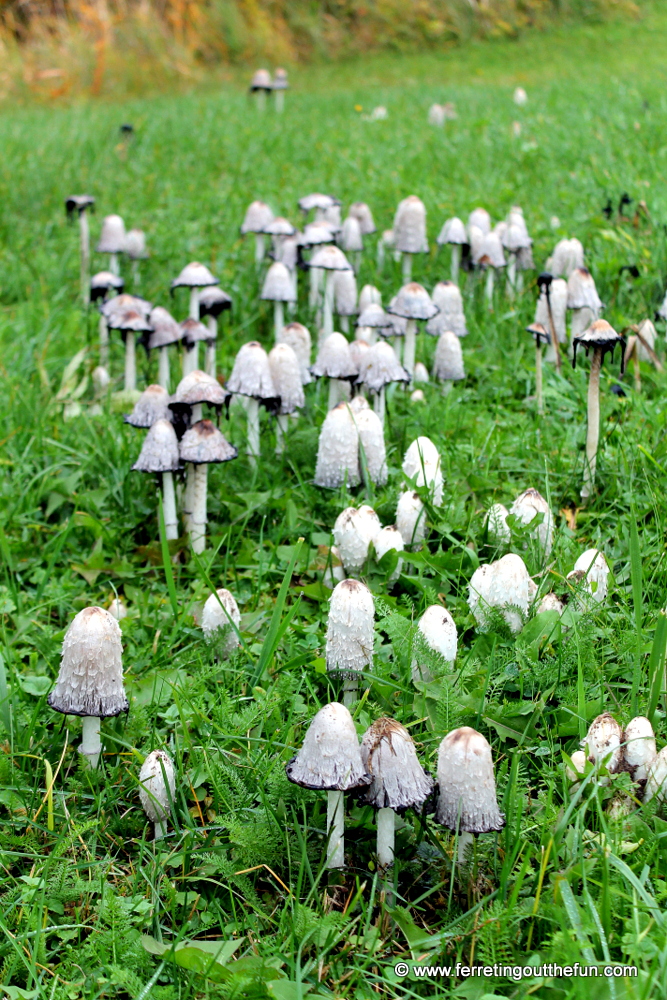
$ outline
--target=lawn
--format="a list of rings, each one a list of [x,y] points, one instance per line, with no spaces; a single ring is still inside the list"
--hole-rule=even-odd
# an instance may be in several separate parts
[[[471,46],[459,52],[294,70],[284,116],[257,112],[240,83],[128,102],[4,108],[0,113],[1,645],[0,674],[0,988],[8,998],[174,1000],[197,998],[321,998],[535,996],[546,1000],[662,997],[667,991],[667,814],[655,800],[616,820],[606,811],[616,788],[632,790],[626,773],[607,786],[591,780],[573,797],[564,766],[598,713],[609,710],[622,724],[652,708],[659,749],[667,740],[667,696],[659,621],[666,602],[666,375],[643,363],[640,392],[614,356],[602,369],[602,425],[596,491],[582,507],[588,367],[545,368],[545,414],[536,413],[534,346],[524,327],[533,319],[537,293],[533,274],[514,302],[499,287],[490,313],[478,274],[461,276],[469,334],[462,342],[467,378],[446,395],[431,381],[420,404],[399,388],[389,399],[386,429],[389,483],[329,492],[312,484],[327,387],[315,382],[278,458],[273,417],[262,414],[262,459],[254,468],[245,455],[245,414],[234,407],[220,425],[240,457],[209,470],[209,547],[196,558],[181,540],[177,562],[163,561],[153,479],[132,471],[145,433],[124,423],[112,396],[94,407],[91,373],[97,361],[97,314],[78,305],[78,232],[65,221],[64,198],[85,189],[98,200],[92,235],[111,211],[147,232],[151,257],[141,264],[141,294],[185,318],[188,293],[169,294],[170,283],[189,260],[206,262],[234,301],[219,339],[219,371],[229,377],[237,349],[249,339],[273,344],[273,309],[261,301],[251,239],[238,236],[246,206],[257,197],[298,223],[297,198],[315,190],[370,203],[379,231],[390,228],[398,200],[417,193],[427,207],[430,253],[415,257],[413,273],[428,289],[449,274],[449,253],[434,242],[444,220],[483,204],[496,222],[516,203],[524,209],[538,270],[563,235],[581,239],[610,323],[618,330],[655,314],[666,289],[666,15],[654,12],[642,22],[603,25]],[[347,798],[345,869],[326,872],[326,795],[290,784],[284,770],[319,707],[341,698],[341,681],[325,672],[324,649],[329,597],[320,572],[335,518],[347,506],[370,502],[385,525],[393,524],[405,449],[421,433],[440,449],[445,485],[442,506],[430,507],[427,547],[407,558],[396,584],[386,561],[362,573],[376,600],[374,662],[351,709],[360,735],[383,714],[408,725],[425,768],[435,774],[439,743],[455,726],[472,725],[491,742],[504,830],[479,836],[460,865],[453,833],[409,811],[399,824],[390,893],[376,869],[374,810]],[[512,540],[543,592],[565,590],[564,579],[584,549],[600,548],[613,571],[607,601],[561,628],[533,619],[515,636],[499,623],[483,634],[467,604],[473,570],[496,557],[484,527],[484,510],[533,486],[548,498],[557,523],[553,553],[546,565],[519,530]],[[104,761],[95,773],[81,767],[79,720],[48,708],[65,631],[78,610],[109,603],[117,592],[130,610],[121,623],[129,714],[103,722]],[[400,963],[625,964],[640,968],[635,979],[398,977]],[[410,680],[414,621],[433,603],[445,604],[458,625],[459,651],[455,666],[426,684]],[[177,768],[175,800],[167,838],[156,844],[139,802],[138,773],[145,755],[165,747]],[[225,661],[205,641],[195,617],[212,588],[225,586],[240,604],[243,646]],[[378,285],[385,304],[401,285],[401,267],[389,257],[380,270],[370,237],[358,281]],[[458,117],[440,129],[426,124],[432,102],[453,101]],[[112,390],[122,388],[122,345],[112,334]],[[157,380],[157,359],[140,354],[139,387]],[[436,340],[421,333],[416,358],[431,365]],[[304,279],[296,316],[314,331]],[[529,92],[523,108],[511,101],[517,84]],[[624,192],[633,200],[624,217],[616,209]],[[386,120],[367,120],[378,105],[388,108]],[[75,372],[64,369],[85,348]]]

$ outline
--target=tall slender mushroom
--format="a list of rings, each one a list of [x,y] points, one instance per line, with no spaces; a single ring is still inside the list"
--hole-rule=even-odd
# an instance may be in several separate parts
[[[442,503],[443,489],[443,480],[440,455],[434,443],[427,436],[420,436],[412,442],[406,451],[402,465],[403,473],[410,479],[415,479],[417,487],[426,486],[429,490],[433,504],[439,507]]]
[[[434,358],[433,375],[435,379],[444,383],[442,389],[443,395],[447,395],[451,390],[454,381],[460,381],[466,378],[460,338],[453,331],[445,330],[440,334],[436,347]]]
[[[371,235],[376,232],[376,227],[371,210],[368,204],[364,202],[358,201],[350,204],[348,211],[348,217],[355,218],[358,222],[362,236]]]
[[[385,341],[379,341],[371,346],[366,353],[359,368],[358,383],[363,385],[374,394],[374,409],[384,427],[385,411],[385,392],[387,386],[399,382],[409,382],[410,376],[400,363],[392,346]],[[376,307],[371,307],[367,312]]]
[[[425,611],[419,620],[412,665],[411,669],[413,681],[432,681],[432,676],[423,658],[423,650],[419,648],[422,643],[429,650],[442,658],[450,667],[456,659],[458,642],[456,625],[449,611],[441,605],[431,605]]]
[[[534,338],[535,344],[535,368],[536,400],[537,412],[540,416],[544,413],[543,392],[542,367],[542,348],[543,344],[552,344],[552,338],[550,334],[541,323],[535,322],[526,327],[526,331]]]
[[[314,481],[315,485],[331,489],[336,489],[346,484],[350,488],[360,483],[359,464],[359,435],[354,418],[348,403],[342,402],[328,412],[320,431]]]
[[[396,210],[393,227],[393,238],[396,251],[401,254],[403,281],[405,286],[411,282],[412,262],[413,254],[428,253],[428,246],[426,230],[426,209],[421,199],[415,195],[411,195],[401,201]]]
[[[333,333],[334,281],[334,272],[341,270],[351,270],[351,267],[344,254],[339,248],[333,245],[324,245],[314,253],[309,263],[309,268],[317,268],[321,271],[326,272],[324,295],[323,322],[321,338],[324,339]]]
[[[487,276],[486,280],[485,293],[489,309],[493,310],[493,300],[495,272],[506,266],[506,262],[500,238],[494,230],[484,236],[480,246],[477,263],[486,270]]]
[[[94,209],[95,197],[85,195],[70,195],[65,202],[67,215],[72,217],[76,211],[78,216],[80,235],[80,274],[81,294],[83,303],[86,307],[90,300],[89,278],[90,262],[90,237],[88,217],[87,213],[88,209]]]
[[[566,315],[567,311],[567,282],[561,278],[555,278],[546,271],[538,277],[538,285],[540,289],[540,296],[537,303],[534,322],[541,325],[551,336],[550,345],[547,350],[544,360],[548,362],[555,362],[559,371],[560,359],[558,345],[567,343]]]
[[[364,583],[354,579],[346,579],[337,584],[331,595],[327,627],[325,653],[327,671],[341,675],[343,679],[343,702],[347,707],[356,700],[358,692],[358,674],[373,664],[374,640],[374,607],[373,596]]]
[[[149,317],[149,322],[151,329],[147,342],[148,351],[158,349],[158,382],[165,390],[170,391],[170,381],[169,347],[180,342],[183,334],[182,327],[166,309],[160,306],[156,306],[152,310]]]
[[[250,233],[255,235],[255,266],[260,266],[265,256],[265,227],[270,224],[274,217],[272,210],[267,204],[261,201],[254,201],[249,206],[245,214],[244,220],[240,228],[241,235],[245,235]]]
[[[202,419],[204,404],[214,407],[218,414],[226,398],[225,392],[216,379],[202,371],[195,370],[184,377],[179,383],[169,405],[174,414],[175,422],[181,426],[194,424]],[[190,519],[194,510],[197,473],[194,463],[187,463],[186,468],[186,485],[183,500],[183,515],[186,528],[190,529]]]
[[[302,385],[308,384],[313,380],[310,371],[312,346],[310,332],[305,326],[297,322],[292,322],[283,327],[278,338],[278,343],[284,343],[291,347],[296,355],[299,363]]]
[[[318,378],[329,378],[329,390],[328,409],[332,410],[342,399],[347,400],[350,396],[350,386],[358,377],[358,368],[354,361],[350,352],[349,343],[343,335],[337,332],[333,332],[321,342],[315,363],[311,367],[311,374]]]
[[[206,318],[209,332],[209,338],[206,343],[206,349],[204,369],[211,376],[216,378],[216,346],[218,334],[218,321],[223,312],[232,308],[232,298],[220,288],[215,286],[211,286],[202,290],[199,295],[199,310],[201,319]]]
[[[403,362],[404,366],[411,378],[414,372],[416,349],[417,321],[427,321],[438,314],[438,307],[434,304],[425,288],[416,282],[410,282],[402,287],[388,306],[387,312],[406,320],[405,339]]]
[[[153,384],[148,386],[140,395],[131,413],[124,417],[125,422],[137,428],[149,428],[158,420],[162,419],[171,420],[171,411],[169,407],[169,393],[162,386]]]
[[[89,297],[91,302],[100,302],[104,304],[108,299],[110,293],[122,293],[124,286],[124,280],[119,276],[115,275],[110,271],[104,271],[94,274],[90,281],[90,290]],[[100,365],[106,369],[109,362],[109,343],[108,328],[104,314],[100,310],[99,334]]]
[[[278,402],[278,395],[272,379],[268,357],[262,345],[255,341],[243,345],[237,353],[232,372],[226,384],[227,392],[244,396],[247,416],[247,453],[252,463],[256,462],[260,455],[260,432],[259,409],[260,403],[267,407],[275,407]]]
[[[572,343],[586,331],[599,316],[602,304],[598,294],[593,276],[585,267],[579,267],[572,271],[567,281],[568,289],[567,307],[573,311],[571,326]]]
[[[587,499],[591,494],[595,480],[600,421],[600,372],[604,356],[609,351],[612,355],[617,344],[621,344],[621,373],[623,369],[623,350],[625,345],[624,338],[617,333],[606,320],[595,320],[583,333],[573,338],[573,368],[576,367],[576,352],[579,345],[583,346],[587,354],[592,348],[593,352],[590,369],[588,394],[586,455],[586,464],[584,470],[584,482],[581,492],[582,499]]]
[[[436,284],[431,297],[434,305],[438,308],[439,312],[428,321],[426,327],[426,332],[434,337],[449,329],[459,337],[464,337],[468,333],[461,292],[457,284],[451,281],[441,281]]]
[[[396,526],[402,536],[405,547],[419,551],[426,536],[426,509],[418,494],[413,491],[405,491],[399,495],[395,517]]]
[[[284,324],[284,304],[295,301],[296,296],[289,270],[282,262],[276,261],[268,269],[263,285],[260,296],[262,300],[274,302],[274,332],[275,340],[277,343]]]
[[[355,216],[349,215],[344,220],[340,236],[340,246],[347,256],[352,255],[353,267],[355,272],[358,273],[361,262],[361,254],[363,250],[363,237],[359,221]]]
[[[255,96],[257,110],[263,111],[266,106],[267,95],[271,93],[273,88],[272,79],[268,70],[264,69],[259,69],[253,74],[249,89]]]
[[[272,87],[274,95],[275,110],[279,113],[283,113],[284,107],[285,93],[289,86],[287,71],[283,68],[277,67],[274,72]]]
[[[97,768],[101,751],[100,722],[102,718],[114,717],[127,712],[129,707],[123,683],[121,630],[115,618],[105,609],[94,606],[85,608],[75,616],[68,628],[63,641],[59,674],[55,686],[47,698],[49,706],[62,714],[81,716],[83,725],[82,740],[79,750],[90,769]]]
[[[335,239],[335,231],[325,220],[317,220],[306,225],[300,239],[300,245],[311,250],[324,245],[333,243]],[[320,329],[322,318],[321,287],[324,271],[308,262],[310,287],[309,292],[309,308],[316,313],[317,328]]]
[[[358,313],[357,298],[357,285],[354,270],[340,270],[334,272],[334,311],[339,318],[341,330],[345,333],[349,333],[349,319]]]
[[[219,284],[218,279],[214,277],[206,266],[198,262],[191,262],[183,268],[179,274],[171,283],[170,290],[172,295],[177,288],[181,287],[190,288],[189,313],[189,318],[199,320],[199,295],[202,288]]]
[[[200,365],[199,344],[203,343],[208,346],[211,337],[209,329],[198,319],[189,317],[180,324],[180,331],[184,349],[182,364],[182,372],[183,378],[195,371],[201,370]]]
[[[297,231],[295,227],[286,217],[276,216],[265,226],[264,230],[265,234],[271,236],[272,240],[273,254],[275,261],[282,261],[281,248],[285,240],[295,235]]]
[[[357,326],[354,338],[362,340],[372,346],[377,339],[378,332],[384,335],[393,328],[393,319],[387,314],[379,303],[370,303],[362,308],[360,299],[360,313],[357,320]]]
[[[363,470],[361,466],[362,456],[365,463],[366,471],[370,480],[377,485],[382,486],[386,485],[388,477],[388,472],[383,424],[378,415],[368,407],[367,402],[363,396],[357,396],[350,402],[350,410],[354,418],[359,438],[360,476]]]
[[[207,504],[207,475],[208,465],[223,463],[237,458],[238,450],[230,444],[210,420],[200,420],[187,430],[180,441],[179,452],[182,461],[194,466],[194,482],[192,511],[187,526],[193,551],[198,554],[204,551],[206,546]]]
[[[170,420],[162,418],[152,423],[144,440],[140,454],[132,469],[136,471],[156,474],[161,480],[165,534],[167,540],[175,540],[179,536],[173,473],[180,468],[179,447],[175,430]]]
[[[100,237],[95,249],[97,253],[110,254],[109,270],[115,275],[120,275],[119,260],[119,255],[124,252],[126,237],[125,226],[122,218],[118,215],[110,215],[103,219]]]
[[[573,271],[584,266],[584,250],[580,241],[576,238],[560,240],[556,245],[547,269],[551,271],[555,277],[569,278]]]
[[[327,812],[327,867],[331,869],[344,867],[344,792],[370,783],[370,776],[366,774],[361,757],[359,742],[354,722],[347,707],[335,702],[327,705],[316,714],[309,727],[300,750],[286,765],[286,775],[290,781],[308,789],[328,791]]]
[[[288,427],[288,417],[306,404],[298,358],[294,351],[287,343],[282,342],[275,345],[269,353],[268,359],[270,371],[276,394],[280,399],[277,415],[276,446],[276,454],[282,454],[284,450],[284,436]]]
[[[145,303],[141,308],[135,308],[132,303],[129,307],[111,308],[116,303],[120,303],[121,299],[134,297],[128,296],[119,296],[110,301],[102,310],[109,330],[119,330],[125,343],[125,360],[124,389],[126,393],[136,392],[136,333],[145,334],[150,333],[152,328],[148,319],[150,312],[150,303]]]
[[[175,774],[172,760],[166,752],[161,750],[153,750],[145,759],[139,773],[140,795],[140,802],[148,818],[154,825],[154,841],[165,838],[167,831],[167,821],[174,801],[175,789]]]
[[[464,246],[468,245],[468,237],[463,221],[457,217],[452,217],[445,222],[437,238],[436,242],[440,245],[451,245],[451,281],[458,284],[458,280],[462,249]]]
[[[126,233],[125,246],[124,252],[132,262],[132,276],[134,289],[138,289],[140,283],[139,264],[140,260],[147,259],[149,255],[146,244],[146,238],[145,234],[142,230],[134,228],[130,230]]]

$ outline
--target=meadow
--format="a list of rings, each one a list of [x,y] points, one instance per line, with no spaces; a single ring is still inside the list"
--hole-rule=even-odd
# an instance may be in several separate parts
[[[262,459],[254,468],[246,458],[244,415],[233,408],[221,427],[240,457],[209,472],[209,547],[195,558],[182,538],[163,559],[152,478],[130,471],[144,440],[108,399],[94,408],[91,375],[97,359],[97,314],[78,303],[78,233],[65,220],[64,199],[74,191],[94,194],[93,236],[111,211],[146,231],[152,256],[141,264],[141,294],[186,317],[187,293],[168,294],[170,282],[191,259],[207,263],[234,301],[220,328],[219,370],[228,376],[238,348],[249,339],[272,345],[274,313],[261,301],[251,239],[238,235],[245,208],[258,197],[297,223],[297,198],[317,189],[371,205],[379,231],[390,227],[398,200],[415,193],[427,204],[430,251],[414,260],[413,276],[429,289],[449,273],[449,253],[434,243],[444,219],[483,205],[497,222],[516,203],[524,210],[538,270],[563,235],[581,239],[609,321],[618,331],[656,313],[667,289],[665,14],[654,11],[646,19],[478,44],[440,56],[382,58],[294,70],[283,116],[258,112],[239,81],[135,101],[3,108],[0,118],[0,535],[2,579],[0,583],[0,994],[14,1000],[254,998],[368,1000],[373,997],[651,998],[667,993],[667,813],[655,800],[616,820],[606,810],[613,791],[592,781],[574,798],[563,767],[598,712],[611,711],[621,723],[652,710],[659,747],[667,740],[667,696],[661,611],[666,605],[667,375],[643,364],[641,392],[614,356],[602,369],[602,429],[596,490],[584,506],[580,499],[586,431],[587,366],[545,368],[545,414],[536,414],[533,341],[526,332],[538,296],[533,278],[514,302],[499,287],[490,313],[479,275],[461,275],[469,334],[462,342],[467,375],[447,396],[431,381],[420,405],[399,389],[389,401],[386,434],[390,474],[386,487],[327,491],[312,485],[318,436],[327,409],[324,385],[307,386],[307,405],[277,458],[272,418],[262,415]],[[378,716],[391,715],[408,727],[430,772],[443,736],[460,724],[476,727],[492,744],[504,831],[482,835],[459,866],[453,834],[408,812],[398,828],[393,894],[384,895],[376,864],[374,810],[349,799],[346,824],[349,864],[336,876],[325,871],[326,798],[290,784],[284,770],[319,707],[340,697],[340,682],[326,672],[323,652],[329,596],[320,575],[334,520],[346,506],[369,502],[385,524],[393,523],[404,451],[419,433],[430,436],[440,450],[445,481],[443,504],[430,509],[427,548],[408,557],[396,584],[389,564],[371,565],[364,577],[376,599],[376,653],[352,710],[360,735]],[[545,567],[519,531],[513,540],[542,590],[561,588],[579,553],[594,546],[605,554],[613,574],[607,603],[548,633],[533,619],[515,636],[500,624],[481,634],[467,604],[468,583],[476,567],[495,558],[484,528],[484,511],[532,486],[546,496],[556,517],[556,545]],[[77,752],[81,723],[47,707],[67,626],[83,607],[108,604],[117,592],[130,610],[121,623],[130,714],[103,722],[104,757],[99,771],[85,771]],[[400,979],[393,970],[397,963],[624,964],[639,967],[636,979]],[[415,686],[410,671],[414,624],[425,607],[440,601],[454,615],[460,640],[455,670]],[[138,771],[147,752],[167,747],[176,765],[176,794],[168,837],[156,845],[138,799]],[[213,587],[232,591],[240,607],[243,647],[222,662],[205,642],[195,616]],[[358,284],[374,283],[387,302],[403,282],[390,255],[380,270],[370,237]],[[458,117],[440,129],[426,124],[432,102],[453,101]],[[112,334],[112,390],[122,387],[121,338]],[[139,354],[139,386],[157,380],[157,361]],[[416,357],[430,366],[435,340],[420,333]],[[296,318],[313,328],[303,281]],[[529,92],[523,108],[511,101],[517,84]],[[387,108],[386,120],[367,120],[379,104]],[[617,208],[624,192],[633,200],[622,215]]]

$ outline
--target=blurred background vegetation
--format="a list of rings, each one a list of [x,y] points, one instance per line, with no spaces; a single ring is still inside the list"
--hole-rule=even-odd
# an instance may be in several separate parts
[[[612,17],[641,17],[653,4],[648,0],[409,0],[0,0],[0,100],[35,98],[49,101],[70,96],[139,94],[174,85],[204,82],[208,76],[234,75],[234,68],[256,63],[295,65],[362,57],[372,52],[439,51],[477,37],[516,37],[528,30],[585,21],[595,22]]]

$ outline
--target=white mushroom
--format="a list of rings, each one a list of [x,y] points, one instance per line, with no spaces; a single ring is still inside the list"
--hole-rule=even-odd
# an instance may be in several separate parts
[[[428,252],[428,245],[426,231],[426,210],[423,202],[417,196],[411,195],[401,201],[398,206],[395,215],[393,229],[393,243],[397,252],[402,255],[403,279],[404,283],[411,282],[412,254]]]
[[[440,336],[437,343],[434,360],[433,374],[435,379],[444,383],[443,388],[443,395],[447,395],[451,389],[453,382],[465,379],[465,372],[460,338],[450,331],[443,331]]]
[[[421,643],[425,644],[430,650],[440,656],[447,663],[452,665],[456,659],[457,651],[457,632],[455,623],[449,611],[440,605],[430,605],[421,617],[418,624],[418,634],[411,668],[413,681],[429,681],[433,678],[420,650]]]
[[[166,836],[168,818],[171,812],[175,793],[175,775],[172,761],[168,754],[161,750],[154,750],[146,757],[139,773],[140,795],[140,802],[148,818],[154,825],[154,840],[160,840]]]
[[[215,593],[211,593],[204,604],[201,615],[201,627],[207,640],[214,643],[217,651],[221,656],[226,657],[240,645],[237,633],[241,620],[239,608],[233,595],[226,588],[220,588]]]
[[[405,547],[416,551],[420,549],[426,536],[426,510],[418,494],[413,491],[406,491],[400,494],[397,506],[395,518],[396,526],[402,537]]]
[[[502,829],[505,819],[498,809],[492,753],[490,745],[483,735],[469,727],[462,727],[449,733],[441,742],[438,755],[437,782],[439,792],[435,817],[437,822],[459,834],[459,861],[463,861],[463,852],[469,840],[464,834],[478,834]]]
[[[657,755],[649,766],[643,799],[645,803],[649,802],[656,796],[660,802],[664,802],[667,798],[667,745]]]
[[[278,395],[272,379],[268,356],[260,343],[253,341],[243,345],[236,356],[232,372],[225,386],[228,392],[246,397],[247,430],[247,452],[252,463],[256,462],[260,454],[260,432],[259,409],[260,403],[266,404],[276,399]]]
[[[328,412],[320,431],[314,482],[317,486],[335,489],[346,483],[350,487],[358,485],[360,481],[359,470],[359,434],[349,404],[342,402]]]
[[[530,534],[537,542],[544,559],[548,558],[553,546],[554,530],[553,516],[548,504],[538,491],[533,488],[529,488],[517,497],[510,508],[509,515],[514,515],[523,525],[529,525],[538,515],[542,515],[542,522],[531,530]]]
[[[118,215],[110,215],[103,218],[100,237],[95,252],[109,254],[110,258],[109,268],[112,274],[119,276],[119,256],[124,250],[126,237],[125,226],[122,218]]]
[[[265,244],[264,229],[273,219],[273,213],[268,205],[260,201],[253,201],[247,209],[240,231],[242,235],[250,233],[255,234],[255,262],[257,266],[261,265],[265,255]]]
[[[172,422],[163,418],[152,424],[145,439],[139,456],[132,470],[161,475],[163,511],[166,539],[173,540],[178,538],[178,523],[173,476],[173,472],[180,468],[178,440]]]
[[[588,549],[578,558],[572,571],[566,578],[584,590],[577,595],[579,603],[586,609],[593,609],[595,605],[604,603],[608,590],[609,568],[604,555],[596,549]],[[590,594],[591,600],[588,600],[585,594]]]
[[[475,571],[470,581],[468,603],[481,630],[487,629],[489,625],[490,610],[496,608],[500,611],[511,631],[516,634],[522,629],[524,620],[536,589],[520,556],[510,553],[490,564],[484,564]]]
[[[333,536],[342,562],[346,572],[355,575],[361,572],[367,560],[369,547],[381,529],[381,523],[375,511],[369,505],[363,505],[359,508],[348,507],[339,514],[333,527]]]
[[[288,416],[305,405],[305,398],[301,376],[299,361],[294,351],[287,343],[280,342],[274,346],[269,354],[269,366],[276,394],[281,398],[277,416],[276,445],[276,454],[282,454],[284,449],[284,436],[288,426]]]
[[[362,582],[354,579],[346,579],[337,584],[331,595],[327,628],[325,653],[327,670],[341,674],[344,679],[344,704],[349,705],[356,699],[358,684],[358,673],[373,664],[374,638],[374,604],[372,594]]]
[[[415,479],[418,487],[425,486],[429,489],[433,504],[439,507],[442,503],[443,493],[443,482],[440,455],[436,447],[428,437],[420,436],[411,443],[405,454],[402,466],[403,473],[410,479]]]
[[[624,759],[631,772],[634,781],[640,782],[647,780],[649,769],[657,755],[656,741],[653,728],[648,718],[639,716],[632,719],[625,728],[623,736],[624,745]]]
[[[307,328],[298,322],[292,322],[283,327],[278,338],[279,343],[284,343],[291,347],[296,355],[299,363],[302,384],[308,384],[313,380],[310,373],[311,355],[311,336]]]
[[[386,526],[380,530],[373,540],[376,558],[379,562],[385,554],[391,550],[401,552],[404,550],[404,542],[401,534],[395,526]],[[398,558],[395,568],[389,578],[389,584],[398,580],[402,570],[403,560]]]
[[[510,513],[504,505],[498,503],[492,505],[486,513],[484,521],[490,542],[498,546],[508,546],[511,539],[511,532],[506,520]]]
[[[449,329],[459,337],[464,337],[468,333],[463,306],[463,300],[459,287],[452,281],[441,281],[436,284],[433,290],[432,297],[433,304],[438,308],[439,312],[428,321],[426,327],[426,332],[431,335],[436,336]]]
[[[605,767],[610,774],[616,773],[621,767],[623,760],[623,732],[617,721],[608,713],[603,713],[594,719],[589,728],[586,738],[582,742],[582,748],[587,750],[589,761],[595,765]]]
[[[350,399],[350,384],[358,377],[358,368],[351,355],[349,343],[341,333],[334,332],[321,341],[315,363],[311,366],[311,373],[317,378],[329,378],[329,392],[328,409],[332,410],[339,402]]]

